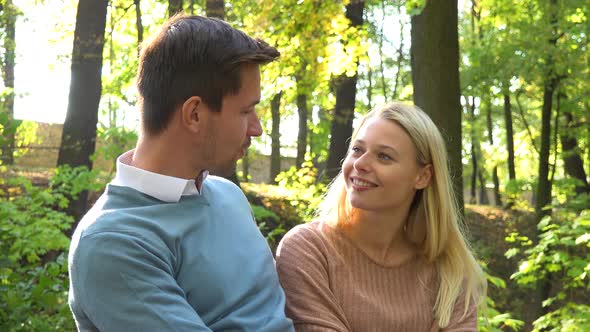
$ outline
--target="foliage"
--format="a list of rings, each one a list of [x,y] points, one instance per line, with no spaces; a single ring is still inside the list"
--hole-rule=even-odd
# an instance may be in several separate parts
[[[571,178],[563,178],[554,180],[553,191],[554,203],[556,206],[565,207],[572,210],[576,211],[580,211],[590,206],[590,195],[584,194],[577,195],[575,190],[577,186],[582,185],[582,181],[578,179],[569,177]]]
[[[68,204],[70,200],[83,190],[96,189],[95,175],[83,168],[64,167],[57,170],[48,188],[34,187],[30,180],[23,177],[16,177],[8,180],[5,184],[8,188],[7,193],[17,193],[0,199],[0,251],[4,254],[0,262],[0,331],[61,331],[74,329],[73,321],[67,302],[68,279],[67,274],[67,250],[69,246],[69,238],[64,232],[69,229],[73,221],[63,210]]]
[[[21,156],[28,152],[27,147],[31,145],[36,143],[40,143],[40,140],[36,134],[39,126],[38,123],[32,121],[26,120],[19,120],[20,124],[18,126],[16,130],[15,137],[15,145],[17,148],[14,152],[14,156],[17,157]]]
[[[293,227],[302,222],[302,220],[295,206],[291,204],[289,191],[274,185],[247,183],[241,183],[241,186],[251,204],[255,219],[260,230],[264,235],[273,251],[284,234]]]
[[[590,286],[588,279],[590,275],[590,210],[585,210],[578,212],[565,206],[554,211],[553,216],[547,216],[539,222],[537,227],[539,232],[538,243],[532,245],[528,238],[520,237],[521,248],[525,250],[526,258],[520,262],[518,271],[511,276],[521,285],[528,286],[542,285],[549,288],[548,297],[543,299],[543,306],[547,312],[534,322],[535,331],[586,331],[590,325],[590,308],[587,304],[589,300]],[[518,249],[514,248],[507,256],[514,254]],[[514,237],[508,241],[516,242]]]
[[[90,171],[84,166],[73,168],[68,165],[64,165],[59,167],[55,170],[55,174],[52,178],[50,184],[50,189],[54,192],[61,195],[61,200],[60,209],[66,207],[70,200],[76,198],[79,193],[86,190],[93,191],[98,191],[104,188],[106,181],[97,171]]]
[[[567,332],[581,332],[590,330],[590,306],[585,304],[571,303],[566,303],[564,306],[537,319],[534,323],[536,331]]]
[[[0,145],[6,144],[6,137],[10,134],[15,134],[19,125],[20,125],[21,120],[16,120],[10,117],[10,115],[6,112],[2,111],[0,114],[0,133],[3,133],[0,137]],[[0,98],[3,97],[1,94]]]
[[[15,158],[23,155],[28,151],[27,147],[32,144],[39,142],[36,132],[38,128],[38,124],[36,122],[25,120],[11,119],[6,112],[0,112],[0,147],[8,143],[7,138],[10,134],[14,134],[14,139],[15,137],[13,155]]]
[[[309,159],[303,163],[302,168],[293,167],[286,171],[281,173],[277,176],[276,180],[280,187],[288,190],[291,204],[296,208],[303,222],[310,222],[326,190],[325,184],[316,181],[317,177],[317,170]]]
[[[138,137],[136,130],[129,129],[123,126],[115,126],[111,127],[99,126],[97,133],[97,139],[99,144],[97,144],[95,153],[92,158],[95,163],[98,161],[111,164],[107,169],[110,175],[116,170],[116,158],[133,147],[137,141]]]
[[[485,300],[485,304],[481,306],[485,309],[479,311],[478,322],[478,331],[487,332],[496,332],[505,331],[507,327],[515,331],[520,330],[524,324],[523,320],[514,319],[511,313],[502,313],[497,310],[495,301],[492,298],[488,292]],[[493,276],[486,270],[486,276],[488,283],[490,289],[495,288],[502,289],[506,288],[506,282],[499,277]],[[485,263],[481,262],[485,267]]]
[[[252,209],[254,216],[256,220],[260,220],[269,219],[273,221],[278,221],[279,219],[278,215],[273,212],[273,211],[269,210],[262,206],[258,205],[252,205]]]
[[[255,219],[260,230],[264,235],[269,245],[274,246],[278,245],[277,237],[282,236],[286,232],[282,224],[279,223],[279,217],[277,214],[261,205],[251,205],[252,209]]]
[[[520,209],[530,211],[534,208],[530,204],[529,200],[524,197],[524,193],[532,193],[534,188],[534,183],[528,180],[524,179],[517,179],[513,180],[510,180],[506,182],[504,190],[505,201],[510,202],[513,209]]]
[[[298,170],[294,167],[277,175],[278,185],[244,183],[240,184],[251,204],[254,215],[258,225],[273,250],[286,232],[298,224],[310,221],[325,190],[325,186],[321,183],[315,184],[317,171],[309,160],[304,163],[302,168]]]

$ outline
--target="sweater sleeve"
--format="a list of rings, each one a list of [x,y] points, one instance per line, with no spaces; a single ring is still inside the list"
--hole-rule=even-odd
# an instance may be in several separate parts
[[[70,296],[70,303],[79,329],[85,331],[84,322],[90,321],[100,331],[122,332],[131,331],[210,331],[199,316],[186,300],[184,293],[175,280],[172,266],[166,250],[132,235],[112,232],[103,232],[89,235],[81,239],[74,255],[71,270],[71,291],[78,293],[75,297]]]
[[[300,225],[289,232],[282,240],[278,247],[276,259],[279,278],[286,295],[286,315],[293,320],[296,331],[301,332],[331,331],[344,332],[350,331],[343,312],[330,287],[328,267],[329,254],[325,244],[317,232],[311,229],[309,225]]]
[[[461,292],[455,303],[450,321],[448,326],[441,331],[448,332],[477,332],[478,324],[478,320],[477,301],[473,298],[469,301],[469,305],[465,314],[465,293]]]

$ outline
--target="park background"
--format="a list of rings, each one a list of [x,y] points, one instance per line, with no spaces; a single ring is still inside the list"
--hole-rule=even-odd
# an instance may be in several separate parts
[[[168,17],[177,12],[220,17],[248,33],[263,38],[282,52],[281,60],[263,67],[263,100],[258,109],[265,132],[238,166],[232,180],[242,187],[251,204],[259,227],[273,250],[283,234],[295,224],[310,221],[326,185],[339,170],[355,120],[370,109],[392,99],[420,105],[438,124],[447,142],[456,191],[461,198],[467,232],[490,283],[486,307],[480,311],[480,331],[590,331],[590,182],[590,103],[589,2],[585,0],[273,0],[0,0],[0,49],[2,80],[0,95],[0,331],[71,331],[75,329],[67,304],[67,250],[72,229],[114,175],[114,158],[135,145],[139,118],[134,83],[139,45]]]

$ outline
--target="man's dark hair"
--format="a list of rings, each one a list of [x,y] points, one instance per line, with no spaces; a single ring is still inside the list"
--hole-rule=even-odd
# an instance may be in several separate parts
[[[265,64],[278,58],[279,52],[260,39],[254,39],[219,19],[178,14],[168,20],[154,37],[142,44],[138,69],[137,84],[141,105],[143,130],[148,134],[156,135],[162,132],[168,124],[174,111],[191,96],[199,96],[213,111],[220,111],[223,96],[237,94],[241,87],[241,65],[246,63],[257,64]]]

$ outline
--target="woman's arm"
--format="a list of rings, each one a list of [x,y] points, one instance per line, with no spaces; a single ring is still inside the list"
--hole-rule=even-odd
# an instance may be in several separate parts
[[[478,320],[478,309],[477,311],[478,304],[477,300],[472,297],[469,302],[467,309],[467,312],[465,312],[465,293],[461,292],[455,303],[450,320],[449,325],[441,331],[448,332],[477,332]]]
[[[340,306],[337,302],[331,289],[328,269],[329,253],[321,233],[313,229],[311,224],[298,226],[285,235],[278,247],[276,256],[278,273],[281,284],[286,294],[286,315],[293,320],[297,332],[312,332],[327,331],[348,332],[350,329]],[[337,288],[342,285],[332,285]]]

